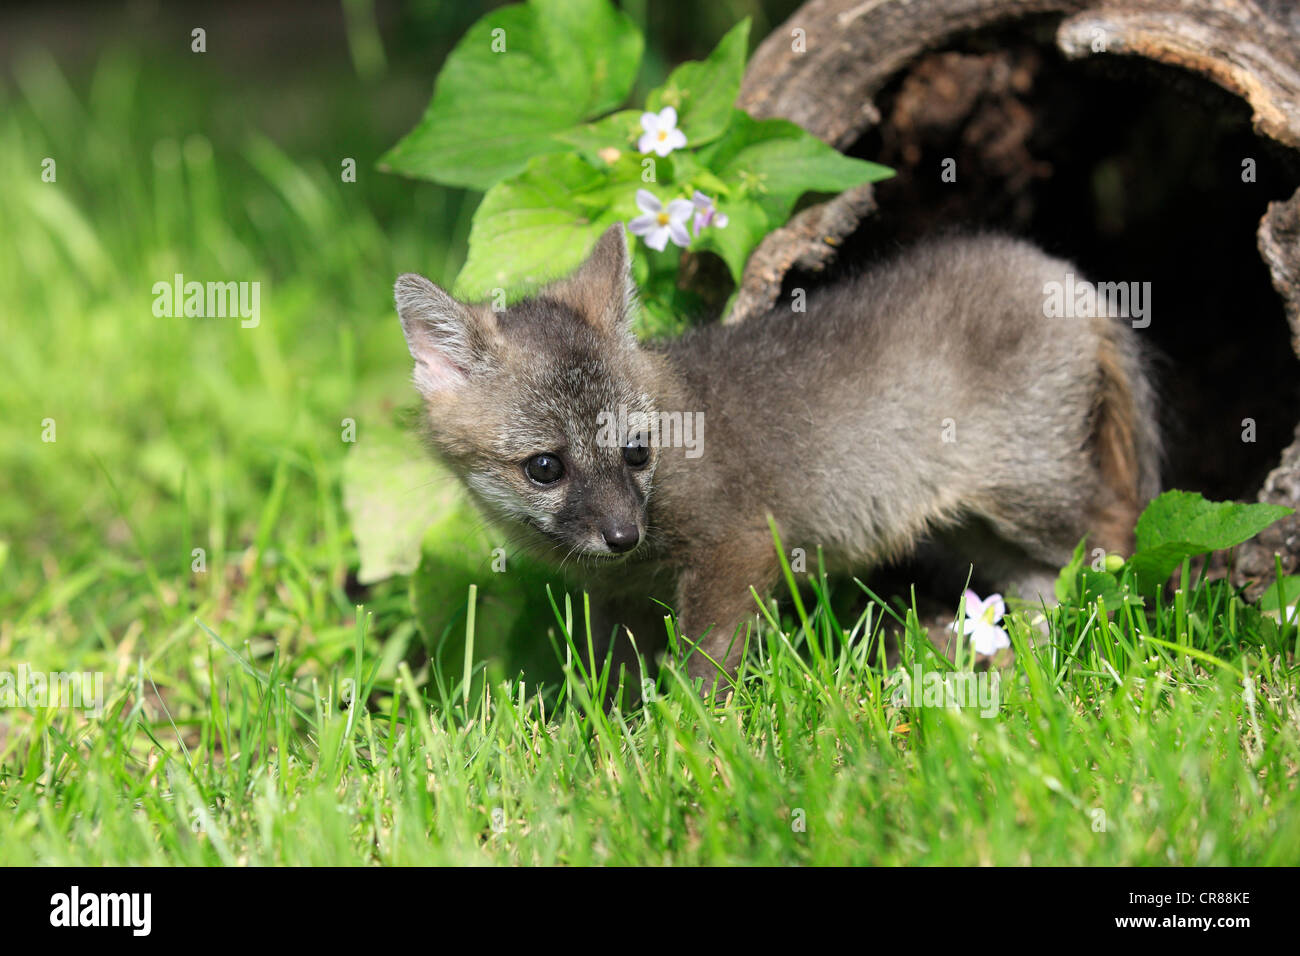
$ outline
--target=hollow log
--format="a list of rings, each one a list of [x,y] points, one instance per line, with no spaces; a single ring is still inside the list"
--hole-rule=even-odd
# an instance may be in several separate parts
[[[1068,60],[1115,57],[1143,60],[1205,79],[1246,102],[1255,134],[1288,150],[1300,150],[1300,5],[1291,0],[809,0],[760,44],[747,69],[738,105],[758,118],[781,117],[795,122],[834,147],[847,151],[871,134],[891,134],[878,97],[893,83],[895,91],[922,59],[975,33],[1017,23],[1046,24],[1055,50]],[[762,242],[748,262],[728,322],[739,322],[776,304],[790,275],[815,276],[834,265],[839,248],[878,212],[874,188],[864,186],[803,210]],[[1290,326],[1291,347],[1300,357],[1300,192],[1270,204],[1257,229],[1257,247]],[[1287,574],[1300,570],[1300,515],[1282,521],[1237,551],[1232,569],[1235,581],[1257,592],[1274,571],[1274,553],[1280,554]],[[1300,433],[1300,427],[1257,493],[1258,499],[1300,508]],[[973,75],[946,85],[955,110],[966,108],[962,95],[964,83],[1006,83],[1007,67],[998,76]]]

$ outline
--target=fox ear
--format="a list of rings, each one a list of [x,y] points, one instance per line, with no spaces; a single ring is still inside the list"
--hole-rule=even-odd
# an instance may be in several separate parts
[[[603,333],[621,336],[630,334],[629,323],[636,296],[636,287],[631,274],[631,260],[623,223],[615,223],[598,238],[588,257],[574,273],[548,287],[544,294],[571,307],[589,323]]]
[[[427,398],[444,395],[462,385],[471,371],[485,360],[494,323],[490,312],[458,301],[438,286],[420,275],[408,273],[398,277],[395,287],[395,302],[409,350],[415,362],[414,378],[417,389]]]

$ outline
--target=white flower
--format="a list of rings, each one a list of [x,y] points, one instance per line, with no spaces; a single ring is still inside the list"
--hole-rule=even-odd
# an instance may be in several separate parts
[[[1010,646],[1010,640],[1005,630],[995,625],[1005,616],[1006,608],[1001,594],[993,594],[982,601],[972,590],[965,590],[964,618],[962,622],[964,635],[970,636],[976,652],[983,655],[993,655],[997,650]],[[956,630],[956,622],[951,627]]]
[[[1290,625],[1300,623],[1300,600],[1285,606],[1285,608],[1275,608],[1262,612],[1267,616],[1272,618],[1280,624],[1284,623]],[[1265,592],[1265,596],[1276,593],[1276,586]]]
[[[627,226],[633,235],[644,236],[647,245],[657,251],[663,251],[670,237],[677,246],[685,247],[690,243],[690,237],[685,224],[694,207],[690,201],[683,199],[672,200],[665,211],[660,200],[647,190],[639,189],[636,195],[637,206],[646,214],[633,218]]]
[[[654,152],[661,157],[666,156],[675,149],[684,148],[687,143],[684,133],[676,128],[677,116],[676,110],[671,106],[666,106],[658,114],[646,112],[641,115],[641,122],[644,132],[638,142],[638,148],[641,153]]]
[[[693,222],[694,235],[698,236],[701,229],[713,225],[719,228],[725,228],[729,221],[727,215],[718,211],[714,201],[701,191],[696,190],[691,201],[696,210]]]

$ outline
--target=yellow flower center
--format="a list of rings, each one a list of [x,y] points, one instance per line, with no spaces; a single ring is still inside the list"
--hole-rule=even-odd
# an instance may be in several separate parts
[[[668,225],[670,221],[669,215],[665,212],[660,212],[657,216],[657,221],[660,226]]]
[[[660,130],[657,135],[658,140],[661,142],[666,140],[668,133],[664,130]]]

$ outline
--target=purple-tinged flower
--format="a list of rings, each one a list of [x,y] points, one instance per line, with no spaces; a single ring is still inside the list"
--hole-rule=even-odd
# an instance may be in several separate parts
[[[690,200],[675,199],[670,202],[665,210],[660,200],[647,190],[639,189],[636,195],[637,206],[644,214],[631,220],[628,226],[633,235],[643,236],[647,245],[657,251],[663,251],[669,239],[682,248],[689,245],[690,237],[685,224],[694,207]]]
[[[729,221],[728,216],[718,210],[713,200],[701,191],[696,190],[691,201],[695,209],[693,224],[694,235],[698,236],[701,230],[713,225],[719,228],[725,228]]]
[[[982,600],[972,590],[965,590],[964,618],[962,622],[964,635],[969,636],[976,652],[983,655],[993,655],[997,650],[1010,646],[1010,641],[1005,629],[996,625],[1006,613],[1005,602],[1000,594],[993,594]],[[956,622],[951,628],[956,629]]]

